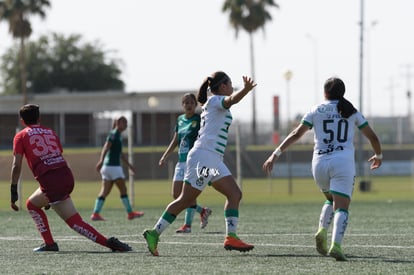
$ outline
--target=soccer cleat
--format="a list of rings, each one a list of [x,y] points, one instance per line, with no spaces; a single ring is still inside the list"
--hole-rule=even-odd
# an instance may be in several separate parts
[[[185,224],[183,225],[178,229],[177,228],[176,233],[191,233],[191,226]]]
[[[54,243],[50,245],[48,245],[44,243],[39,247],[32,250],[35,252],[55,252],[59,251],[59,249],[57,243]]]
[[[238,238],[237,237],[227,236],[224,242],[224,248],[227,250],[236,250],[242,252],[246,252],[251,250],[255,247],[253,245],[245,243]]]
[[[319,253],[320,254],[326,256],[328,252],[327,241],[327,230],[324,228],[320,228],[316,234],[315,233],[316,249]]]
[[[92,221],[105,221],[105,220],[101,215],[97,213],[93,213],[90,218],[91,218]]]
[[[148,249],[153,256],[159,256],[157,248],[158,243],[159,239],[159,234],[154,230],[145,230],[143,233],[143,235],[147,243],[147,245]]]
[[[203,229],[207,226],[208,222],[208,219],[211,214],[212,214],[212,210],[206,207],[205,206],[202,210],[202,212],[200,214],[201,221],[200,224],[201,229]]]
[[[114,237],[110,237],[106,242],[106,246],[112,250],[112,252],[125,252],[132,251],[132,248],[127,244],[120,241],[116,238]]]
[[[347,261],[347,259],[344,254],[341,248],[340,244],[335,243],[334,242],[328,252],[329,256],[330,256],[336,259],[336,261]]]
[[[129,213],[128,214],[128,220],[130,220],[141,217],[144,215],[144,212],[137,211],[133,211]]]

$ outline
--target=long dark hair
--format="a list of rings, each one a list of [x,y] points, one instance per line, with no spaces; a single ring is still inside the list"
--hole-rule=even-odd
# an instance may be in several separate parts
[[[341,115],[344,118],[348,118],[353,114],[357,112],[357,110],[353,105],[351,102],[344,98],[345,90],[345,86],[344,82],[340,79],[336,77],[332,77],[328,79],[327,79],[324,85],[324,89],[326,94],[327,99],[332,100],[338,100],[337,107],[338,111]]]
[[[227,74],[221,71],[216,71],[218,72],[213,73],[211,77],[208,77],[204,80],[199,89],[197,97],[197,101],[203,104],[207,101],[207,93],[209,87],[210,91],[214,94],[216,94],[220,85],[227,82],[230,79]]]

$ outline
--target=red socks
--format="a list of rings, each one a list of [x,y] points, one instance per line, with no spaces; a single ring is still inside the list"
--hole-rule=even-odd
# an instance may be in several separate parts
[[[89,239],[101,245],[106,247],[106,241],[108,239],[101,234],[89,224],[83,221],[82,217],[81,217],[78,212],[65,221],[69,226],[71,228],[75,231]]]
[[[45,213],[42,209],[37,207],[30,202],[30,200],[26,200],[26,206],[29,212],[29,213],[34,221],[36,226],[44,241],[47,245],[52,245],[54,242],[49,226],[47,217]]]
[[[84,222],[78,212],[65,221],[69,226],[71,228],[75,231],[89,239],[101,245],[106,247],[106,238],[90,225],[88,223]],[[49,226],[47,217],[45,213],[41,208],[37,207],[30,202],[30,200],[26,200],[26,205],[30,215],[34,221],[36,226],[44,241],[48,245],[54,244],[54,241]]]

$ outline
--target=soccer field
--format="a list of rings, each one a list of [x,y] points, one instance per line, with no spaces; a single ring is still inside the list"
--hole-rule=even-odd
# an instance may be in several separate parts
[[[70,230],[52,210],[48,210],[49,224],[61,251],[56,253],[33,253],[32,249],[40,245],[42,241],[27,211],[13,212],[7,208],[8,194],[1,194],[0,220],[2,231],[0,241],[3,251],[0,255],[0,267],[3,274],[225,274],[229,273],[240,274],[414,274],[414,201],[411,181],[388,178],[383,187],[380,179],[373,179],[373,192],[363,193],[356,190],[350,213],[349,225],[343,243],[343,248],[349,262],[337,262],[332,258],[320,256],[315,250],[313,236],[316,231],[320,210],[323,200],[312,183],[295,181],[294,195],[287,195],[284,181],[276,182],[249,180],[244,183],[243,188],[245,197],[241,206],[238,233],[242,239],[255,245],[255,249],[247,253],[223,250],[224,236],[223,197],[210,189],[200,197],[200,203],[208,205],[214,211],[207,227],[203,230],[198,227],[199,220],[196,216],[192,234],[176,235],[175,230],[183,222],[183,214],[162,234],[159,245],[159,258],[149,255],[142,233],[145,228],[152,227],[169,201],[169,181],[159,182],[137,183],[136,208],[145,211],[145,216],[139,219],[128,221],[119,201],[116,188],[112,192],[102,213],[107,220],[103,222],[90,222],[89,217],[100,184],[94,183],[78,183],[73,198],[84,218],[106,236],[115,236],[131,245],[134,251],[126,253],[113,253]],[[31,191],[31,182],[24,186],[25,193]],[[7,190],[7,183],[1,183],[2,190]],[[151,188],[145,184],[152,184]]]

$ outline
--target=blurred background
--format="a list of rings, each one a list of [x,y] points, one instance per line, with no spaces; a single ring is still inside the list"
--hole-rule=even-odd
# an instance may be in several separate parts
[[[226,156],[230,169],[236,169],[236,157],[240,155],[244,177],[262,177],[261,164],[274,147],[299,121],[312,106],[323,100],[323,82],[333,74],[343,79],[347,88],[345,96],[365,115],[384,143],[386,161],[382,169],[376,173],[390,175],[413,175],[414,132],[411,95],[414,58],[414,39],[409,33],[409,26],[414,24],[411,12],[414,8],[414,2],[407,0],[386,1],[382,0],[321,0],[307,1],[293,0],[191,1],[123,1],[117,4],[106,0],[71,1],[47,0],[1,0],[0,6],[0,148],[7,151],[12,149],[12,139],[19,125],[17,111],[22,104],[35,103],[41,105],[42,123],[57,130],[66,148],[101,147],[114,117],[123,114],[130,122],[124,138],[131,148],[145,148],[144,152],[134,154],[135,162],[143,166],[143,171],[137,177],[151,178],[164,177],[167,172],[158,170],[155,164],[172,137],[176,118],[181,112],[181,96],[187,92],[196,93],[204,78],[221,69],[231,76],[235,88],[241,88],[243,75],[251,75],[259,83],[255,91],[232,109],[235,122],[231,129],[230,147]],[[286,159],[282,159],[283,166],[278,173],[287,176],[308,176],[311,154],[312,132],[308,134]],[[359,175],[368,175],[366,160],[372,152],[360,135],[356,140]],[[94,166],[96,155],[94,151],[91,158]]]

